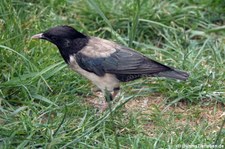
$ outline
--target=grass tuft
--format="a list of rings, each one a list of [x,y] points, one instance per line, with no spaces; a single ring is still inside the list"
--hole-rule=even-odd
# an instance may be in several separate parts
[[[199,1],[189,0],[138,0],[134,1],[126,0],[107,0],[103,1],[99,0],[76,1],[68,0],[29,1],[15,0],[2,0],[0,4],[0,71],[0,148],[116,148],[169,148],[181,148],[185,145],[216,145],[221,148],[225,147],[224,118],[225,88],[224,80],[225,76],[224,66],[225,62],[225,20],[225,0],[214,1],[210,0]],[[63,24],[67,24],[86,34],[112,40],[135,49],[150,58],[189,72],[191,77],[185,82],[159,78],[145,78],[122,85],[122,92],[113,104],[111,111],[107,111],[100,116],[95,116],[96,110],[85,102],[87,98],[95,98],[91,92],[91,83],[82,77],[76,74],[66,67],[56,47],[46,41],[32,41],[30,37],[51,27]],[[110,119],[110,114],[114,117]]]

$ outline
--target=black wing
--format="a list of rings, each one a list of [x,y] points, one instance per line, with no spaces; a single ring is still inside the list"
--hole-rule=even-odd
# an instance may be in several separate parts
[[[102,76],[106,73],[110,73],[115,74],[120,81],[128,81],[133,80],[139,78],[143,75],[149,75],[165,71],[172,70],[170,67],[163,65],[144,56],[128,48],[120,46],[116,46],[116,49],[114,46],[114,52],[107,55],[109,56],[104,56],[96,57],[96,52],[98,52],[99,51],[95,51],[95,56],[93,57],[82,52],[82,50],[76,54],[76,60],[80,67],[90,72],[92,72],[100,76]],[[108,52],[111,52],[110,48]],[[106,48],[105,51],[107,51]],[[97,49],[92,49],[95,50]]]

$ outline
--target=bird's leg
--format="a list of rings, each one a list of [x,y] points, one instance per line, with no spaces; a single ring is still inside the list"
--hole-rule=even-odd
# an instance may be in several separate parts
[[[103,105],[105,101],[104,98],[103,93],[101,92],[93,92],[93,94],[97,97],[89,99],[88,98],[87,102],[96,108],[100,109],[102,105],[102,103]]]
[[[104,112],[107,108],[108,106],[108,102],[106,100],[103,92],[95,92],[95,96],[96,94],[97,98],[88,100],[86,101],[93,106],[98,109],[98,114],[100,114]]]
[[[104,97],[104,99],[100,102],[102,103],[94,104],[94,106],[99,110],[97,114],[99,115],[100,114],[104,112],[109,106],[111,103],[109,102],[113,100],[112,96],[113,97],[111,93],[107,90],[106,89],[102,92]]]
[[[91,88],[92,93],[98,98],[90,99],[92,100],[87,100],[88,102],[89,103],[93,106],[98,109],[102,109],[101,108],[103,104],[104,106],[105,102],[104,96],[100,88],[96,86],[95,86]]]
[[[113,92],[111,92],[112,98],[113,100],[119,92],[120,91],[120,87],[117,87],[113,89]]]
[[[106,88],[103,93],[104,93],[105,100],[103,102],[99,110],[99,113],[103,113],[108,107],[111,107],[111,103],[110,103],[113,99],[113,97],[111,93],[110,93]]]
[[[101,113],[105,111],[111,104],[110,102],[113,101],[113,100],[119,92],[120,88],[118,87],[116,88],[114,88],[112,92],[109,92],[109,91],[105,89],[104,93],[103,91],[105,98],[105,99],[102,104],[100,108],[99,107],[99,112],[101,112]]]
[[[103,113],[109,106],[111,103],[109,102],[113,101],[113,100],[119,92],[120,88],[118,87],[116,88],[114,88],[112,92],[107,91],[109,90],[104,90],[103,92],[99,92],[95,93],[97,97],[98,96],[100,100],[101,101],[93,100],[89,101],[89,104],[90,102],[93,106],[99,110],[98,113],[99,114]]]

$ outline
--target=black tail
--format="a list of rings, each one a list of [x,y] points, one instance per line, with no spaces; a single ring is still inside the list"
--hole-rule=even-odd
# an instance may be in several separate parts
[[[185,72],[178,70],[173,70],[173,69],[169,71],[164,71],[157,74],[154,74],[154,76],[159,77],[164,77],[176,79],[181,80],[187,80],[189,76],[190,75],[186,72]]]

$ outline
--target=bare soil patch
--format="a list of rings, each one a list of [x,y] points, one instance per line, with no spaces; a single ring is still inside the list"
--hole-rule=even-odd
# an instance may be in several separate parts
[[[163,96],[158,94],[155,94],[149,97],[142,97],[130,100],[125,106],[127,112],[141,112],[141,117],[139,118],[144,118],[148,117],[149,121],[144,126],[145,131],[146,129],[147,134],[151,136],[154,134],[154,130],[156,129],[160,129],[161,128],[163,124],[159,125],[156,119],[158,118],[162,120],[167,122],[166,124],[172,127],[177,127],[175,128],[189,126],[194,130],[197,127],[202,124],[207,124],[208,128],[208,132],[213,133],[211,132],[216,132],[218,131],[225,116],[225,109],[223,104],[221,103],[210,103],[206,105],[200,104],[188,104],[184,102],[180,102],[175,105],[170,105],[165,101]]]

